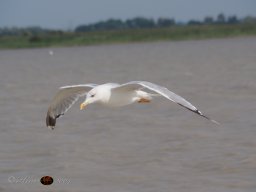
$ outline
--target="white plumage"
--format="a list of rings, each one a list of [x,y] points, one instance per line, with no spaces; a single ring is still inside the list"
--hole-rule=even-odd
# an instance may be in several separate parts
[[[180,105],[213,122],[219,125],[219,123],[211,119],[200,112],[196,107],[186,100],[180,96],[172,92],[166,88],[159,85],[144,81],[132,81],[124,84],[108,83],[100,85],[94,84],[74,85],[61,87],[59,91],[54,98],[50,105],[48,109],[46,120],[46,125],[53,129],[56,123],[56,119],[62,115],[77,101],[79,97],[86,97],[84,102],[80,104],[80,109],[84,109],[88,104],[96,103],[100,103],[107,106],[112,107],[119,107],[131,104],[136,102],[141,103],[145,103],[149,102],[156,96],[162,96]],[[146,89],[151,91],[156,94],[149,93],[143,90]]]

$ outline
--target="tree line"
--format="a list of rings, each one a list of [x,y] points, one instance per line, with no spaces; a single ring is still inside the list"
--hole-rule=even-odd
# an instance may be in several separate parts
[[[248,16],[243,18],[239,18],[235,15],[231,16],[226,16],[222,13],[215,18],[210,16],[206,16],[202,21],[198,20],[190,20],[185,23],[177,22],[172,18],[160,18],[156,20],[142,17],[136,17],[132,19],[128,19],[124,21],[119,19],[109,19],[107,20],[85,25],[80,25],[75,28],[73,32],[77,33],[86,32],[96,31],[113,30],[136,29],[164,28],[169,27],[176,26],[199,25],[211,25],[224,24],[229,25],[243,23],[247,23],[256,24],[256,17]],[[29,37],[33,36],[44,35],[44,34],[49,35],[61,35],[67,32],[63,30],[58,30],[44,29],[40,27],[35,27],[19,28],[15,27],[13,28],[0,28],[0,36],[9,36],[16,35],[29,36]]]
[[[119,19],[109,19],[105,21],[101,21],[93,24],[86,25],[82,25],[78,26],[75,30],[75,32],[83,32],[92,31],[107,30],[111,30],[130,29],[149,28],[162,27],[167,27],[172,26],[176,24],[174,19],[164,18],[159,18],[156,22],[155,20],[142,17],[137,17],[132,19],[128,19],[125,21],[123,21]]]
[[[246,21],[244,17],[244,19],[238,19],[237,16],[230,16],[226,17],[225,15],[221,13],[215,18],[214,18],[210,16],[206,16],[203,21],[195,20],[190,20],[186,23],[184,23],[176,22],[175,19],[165,18],[160,18],[156,20],[142,17],[138,17],[131,19],[130,19],[123,21],[119,19],[111,19],[87,25],[82,25],[78,26],[75,30],[75,32],[86,32],[90,31],[109,30],[131,29],[150,28],[154,28],[169,27],[177,25],[203,25],[208,24],[206,25],[213,24],[235,24]],[[256,20],[256,18],[253,19]]]

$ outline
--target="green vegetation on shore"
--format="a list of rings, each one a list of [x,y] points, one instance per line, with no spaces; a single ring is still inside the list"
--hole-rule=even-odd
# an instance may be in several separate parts
[[[183,40],[196,39],[219,38],[242,36],[252,36],[256,35],[256,24],[237,24],[235,25],[215,25],[181,26],[174,26],[166,28],[140,29],[110,30],[106,31],[88,32],[80,33],[74,32],[48,33],[48,34],[29,36],[30,35],[16,36],[4,36],[0,37],[0,48],[22,48],[45,47],[58,47],[65,46],[88,45],[102,44],[117,43],[138,42],[159,41],[165,40],[170,41]]]
[[[256,18],[248,16],[242,19],[237,19],[237,17],[233,16],[226,18],[223,14],[219,14],[217,18],[215,19],[211,17],[205,17],[204,21],[191,20],[185,24],[177,24],[174,19],[161,18],[156,21],[144,18],[135,18],[124,21],[115,19],[111,19],[87,25],[79,25],[74,31],[70,32],[58,30],[53,30],[43,29],[39,27],[21,28],[0,28],[0,49],[24,48],[43,47],[57,47],[68,46],[87,45],[104,44],[119,43],[138,42],[161,41],[171,41],[197,39],[220,38],[243,36],[256,36]]]

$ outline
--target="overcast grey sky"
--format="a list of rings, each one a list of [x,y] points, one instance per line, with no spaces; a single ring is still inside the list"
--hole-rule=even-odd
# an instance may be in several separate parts
[[[39,26],[49,28],[55,28],[70,29],[75,27],[80,24],[86,24],[96,22],[100,20],[105,20],[109,18],[118,18],[123,19],[132,18],[138,16],[143,16],[149,18],[156,18],[163,17],[174,18],[178,21],[187,21],[190,19],[202,19],[206,16],[215,16],[222,12],[226,15],[236,15],[239,17],[250,15],[256,16],[256,0],[0,0],[0,27],[8,26],[9,27],[16,26],[20,27],[35,26]]]

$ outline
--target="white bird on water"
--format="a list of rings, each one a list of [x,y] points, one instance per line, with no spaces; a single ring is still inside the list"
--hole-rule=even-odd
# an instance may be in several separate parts
[[[201,112],[193,105],[189,102],[180,96],[172,92],[166,88],[156,84],[144,81],[132,81],[124,84],[108,83],[100,85],[94,84],[89,84],[75,85],[60,87],[60,89],[53,99],[49,106],[46,119],[46,125],[53,130],[56,124],[56,119],[62,115],[69,110],[72,105],[81,97],[85,96],[85,100],[80,106],[81,110],[85,108],[88,104],[96,103],[100,103],[107,106],[114,107],[119,107],[127,105],[134,103],[148,103],[156,96],[162,96],[168,99],[209,120],[214,123],[219,124],[217,121],[213,120],[206,116]],[[150,93],[145,91],[145,89],[155,93],[155,94]]]

